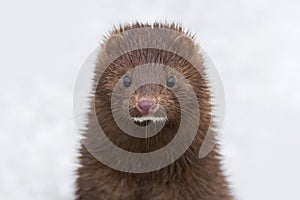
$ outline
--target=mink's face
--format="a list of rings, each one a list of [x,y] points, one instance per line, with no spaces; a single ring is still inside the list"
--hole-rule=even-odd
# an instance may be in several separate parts
[[[123,121],[130,120],[141,126],[144,126],[151,122],[156,123],[161,123],[178,124],[180,120],[182,110],[180,109],[180,105],[178,100],[178,96],[185,97],[185,103],[188,103],[188,93],[183,76],[181,75],[175,70],[165,66],[157,64],[147,64],[125,70],[117,75],[116,70],[112,69],[107,71],[105,77],[110,77],[102,81],[102,91],[107,92],[102,97],[107,103],[115,113],[115,117]]]
[[[168,70],[164,67],[157,65],[149,66],[141,67],[134,70],[122,76],[122,83],[124,87],[124,90],[127,94],[129,91],[129,98],[128,105],[129,109],[130,119],[140,125],[143,125],[151,121],[155,123],[170,121],[170,122],[174,121],[177,116],[180,117],[180,107],[177,101],[177,99],[173,91],[180,88],[180,80],[175,73]],[[126,107],[126,103],[122,105]]]

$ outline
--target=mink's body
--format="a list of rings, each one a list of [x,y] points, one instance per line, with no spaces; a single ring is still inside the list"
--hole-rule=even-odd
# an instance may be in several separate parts
[[[148,27],[150,32],[140,37],[142,41],[164,38],[162,41],[173,45],[189,58],[197,62],[197,66],[193,66],[188,60],[172,52],[161,49],[148,48],[136,49],[116,58],[107,68],[98,82],[94,84],[96,93],[91,101],[97,114],[97,119],[106,135],[115,145],[128,151],[141,153],[154,151],[161,148],[170,142],[176,133],[180,122],[180,109],[178,101],[174,99],[171,92],[160,86],[148,87],[147,94],[154,98],[156,103],[164,106],[168,115],[168,120],[162,130],[157,134],[148,139],[133,137],[121,131],[115,122],[110,109],[111,104],[111,94],[117,81],[129,70],[137,66],[149,63],[163,64],[175,69],[185,77],[192,86],[197,96],[199,107],[200,117],[197,134],[189,148],[173,163],[159,170],[143,173],[131,173],[118,171],[103,164],[94,157],[83,144],[80,148],[80,166],[78,170],[77,189],[77,200],[177,200],[232,200],[229,187],[221,168],[221,157],[218,153],[218,144],[205,158],[199,159],[198,154],[205,135],[214,133],[208,130],[213,120],[211,113],[212,107],[210,99],[211,95],[204,72],[200,74],[196,69],[205,67],[198,48],[191,36],[183,31],[181,27],[173,24],[155,24],[151,25],[138,23],[116,29],[105,41],[99,53],[95,71],[95,78],[111,54],[120,48],[123,38],[122,34],[126,31],[138,28]],[[145,96],[144,91],[147,89],[143,86],[133,94],[129,104],[131,115],[139,115],[135,108],[135,99]],[[87,128],[84,134],[86,144],[97,145],[92,142],[95,135],[91,121],[91,114],[89,114]],[[178,37],[173,35],[151,34],[157,28],[162,28],[179,32],[184,37]],[[185,86],[178,81],[178,90],[184,91]],[[128,44],[133,41],[124,41]]]

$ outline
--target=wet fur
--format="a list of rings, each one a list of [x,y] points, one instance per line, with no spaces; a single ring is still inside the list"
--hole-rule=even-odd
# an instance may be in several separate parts
[[[83,144],[80,149],[78,176],[76,183],[77,189],[76,200],[117,200],[121,199],[130,200],[156,200],[160,199],[167,200],[232,200],[229,187],[221,168],[221,157],[218,152],[218,145],[203,159],[198,159],[198,152],[206,134],[214,134],[208,129],[213,120],[210,89],[208,85],[204,70],[203,59],[199,53],[199,49],[191,35],[183,30],[180,26],[173,24],[137,24],[127,25],[114,29],[104,42],[99,52],[95,70],[94,85],[96,93],[91,100],[91,105],[95,104],[98,120],[107,136],[113,143],[126,150],[133,152],[148,152],[156,150],[166,145],[174,136],[178,127],[180,112],[179,105],[171,92],[162,88],[158,89],[162,97],[159,102],[167,108],[169,119],[162,131],[153,137],[146,139],[132,137],[122,132],[115,123],[111,112],[109,108],[112,89],[118,80],[130,69],[141,64],[156,63],[167,65],[179,71],[189,81],[196,93],[199,103],[200,121],[197,134],[191,146],[182,156],[169,166],[153,172],[143,173],[129,173],[117,171],[106,166],[93,157]],[[118,49],[124,48],[133,41],[124,39],[123,35],[125,31],[140,27],[149,27],[153,29],[159,27],[177,31],[180,35],[158,35],[150,33],[145,36],[137,35],[136,45],[145,40],[162,40],[168,48],[177,48],[180,53],[198,65],[194,66],[182,57],[168,51],[149,48],[143,49],[137,49],[115,59],[113,63],[107,63]],[[85,134],[86,142],[92,144],[94,135],[90,114]],[[105,65],[109,65],[97,84],[98,76]],[[139,90],[132,97],[142,95],[143,90]],[[199,73],[195,68],[203,68],[203,73]],[[131,110],[133,116],[135,111]],[[134,99],[130,102],[134,104]]]

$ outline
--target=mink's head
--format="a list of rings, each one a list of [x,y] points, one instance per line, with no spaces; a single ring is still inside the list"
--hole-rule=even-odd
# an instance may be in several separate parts
[[[199,53],[198,46],[194,44],[193,38],[184,32],[181,27],[173,25],[163,25],[159,24],[149,25],[144,25],[136,24],[131,26],[121,28],[113,32],[104,43],[100,51],[96,65],[95,76],[95,98],[94,96],[95,109],[100,125],[105,128],[104,132],[108,132],[121,143],[120,128],[115,121],[120,121],[124,124],[128,124],[133,123],[140,127],[146,126],[151,123],[158,126],[162,124],[164,125],[159,134],[151,139],[155,140],[162,135],[174,136],[184,113],[188,118],[189,123],[193,123],[196,117],[200,118],[199,129],[205,132],[209,125],[211,118],[210,94],[205,77],[204,72],[200,73],[203,66],[203,60]],[[138,28],[149,28],[144,31]],[[130,138],[138,142],[138,138]],[[124,136],[127,142],[129,136]],[[195,112],[199,112],[199,115],[194,115]],[[157,31],[163,29],[168,31]],[[160,48],[153,48],[157,46]]]

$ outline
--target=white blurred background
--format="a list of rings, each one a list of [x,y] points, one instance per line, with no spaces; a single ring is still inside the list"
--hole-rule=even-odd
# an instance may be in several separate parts
[[[74,84],[81,65],[90,53],[95,49],[112,26],[124,22],[132,22],[136,20],[144,22],[163,21],[180,22],[198,36],[197,40],[214,62],[222,76],[226,97],[226,119],[222,141],[222,152],[225,156],[224,166],[231,182],[235,197],[242,200],[263,200],[267,199],[278,200],[299,200],[300,164],[299,156],[300,150],[300,20],[300,1],[292,0],[229,0],[225,1],[209,0],[203,1],[199,0],[169,1],[156,0],[146,1],[66,1],[0,0],[0,106],[0,200],[71,200],[73,196],[74,171],[76,167],[76,150],[79,139],[75,132],[72,108],[72,96]]]

